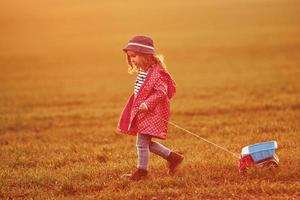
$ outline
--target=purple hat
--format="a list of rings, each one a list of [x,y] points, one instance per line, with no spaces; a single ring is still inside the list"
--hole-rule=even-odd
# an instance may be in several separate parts
[[[154,46],[153,41],[150,37],[144,36],[135,36],[135,37],[131,39],[128,43],[126,48],[123,49],[125,52],[129,50],[129,51],[133,51],[138,53],[149,54],[154,54]]]

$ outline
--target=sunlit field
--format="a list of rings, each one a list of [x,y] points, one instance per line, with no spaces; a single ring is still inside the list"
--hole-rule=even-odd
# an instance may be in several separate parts
[[[300,199],[300,193],[300,120],[300,7],[298,0],[204,1],[193,0],[184,2],[179,0],[155,1],[122,1],[38,0],[16,1],[3,0],[0,4],[0,199],[141,199],[145,200],[226,199]],[[119,116],[127,99],[133,90],[135,76],[128,75],[125,56],[122,49],[130,38],[141,33],[154,38],[157,53],[163,54],[169,71],[177,83],[177,92],[172,101],[171,121],[239,155],[243,146],[275,139],[280,147],[277,151],[280,161],[279,169],[252,168],[244,174],[239,173],[237,158],[170,125],[168,139],[160,142],[185,155],[185,160],[174,176],[167,175],[166,161],[152,155],[150,163],[149,177],[144,181],[131,182],[124,175],[135,169],[137,156],[134,137],[117,134],[116,129]]]

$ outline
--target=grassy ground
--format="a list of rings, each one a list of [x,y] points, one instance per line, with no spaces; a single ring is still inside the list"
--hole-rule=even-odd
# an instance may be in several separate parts
[[[109,1],[104,3],[95,1],[29,1],[24,2],[1,1],[0,23],[1,27],[0,52],[0,199],[246,199],[300,199],[299,119],[300,115],[300,84],[299,53],[300,49],[299,8],[296,1],[256,1],[243,2],[234,0],[226,1],[189,1],[185,3],[178,1],[152,1],[148,4],[137,1]],[[238,159],[173,127],[169,127],[169,138],[162,143],[184,154],[186,158],[176,176],[169,176],[164,161],[155,156],[151,157],[149,178],[141,182],[130,182],[123,175],[131,171],[136,164],[135,138],[116,134],[115,130],[119,115],[133,87],[134,77],[127,75],[125,58],[121,51],[129,38],[140,33],[150,35],[155,39],[158,52],[164,53],[169,69],[176,81],[178,91],[172,102],[172,113],[171,120],[211,141],[221,145],[239,154],[242,146],[275,139],[279,143],[278,155],[280,159],[280,168],[273,170],[252,168],[245,176],[238,173]]]

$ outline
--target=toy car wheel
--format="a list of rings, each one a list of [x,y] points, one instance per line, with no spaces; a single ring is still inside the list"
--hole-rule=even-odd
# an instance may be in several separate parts
[[[276,168],[278,167],[278,163],[276,161],[272,160],[267,163],[266,164],[267,169],[268,168],[273,168],[271,169]]]

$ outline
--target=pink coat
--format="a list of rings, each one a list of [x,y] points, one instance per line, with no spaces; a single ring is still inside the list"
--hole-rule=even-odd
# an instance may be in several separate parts
[[[174,81],[168,72],[164,70],[159,64],[151,66],[148,72],[147,76],[136,97],[132,94],[128,100],[121,114],[118,125],[118,130],[119,132],[131,135],[135,135],[138,133],[148,134],[161,139],[166,139],[168,126],[168,122],[170,113],[170,100],[176,92],[176,86]],[[144,101],[149,109],[146,111],[139,111],[139,107]]]

